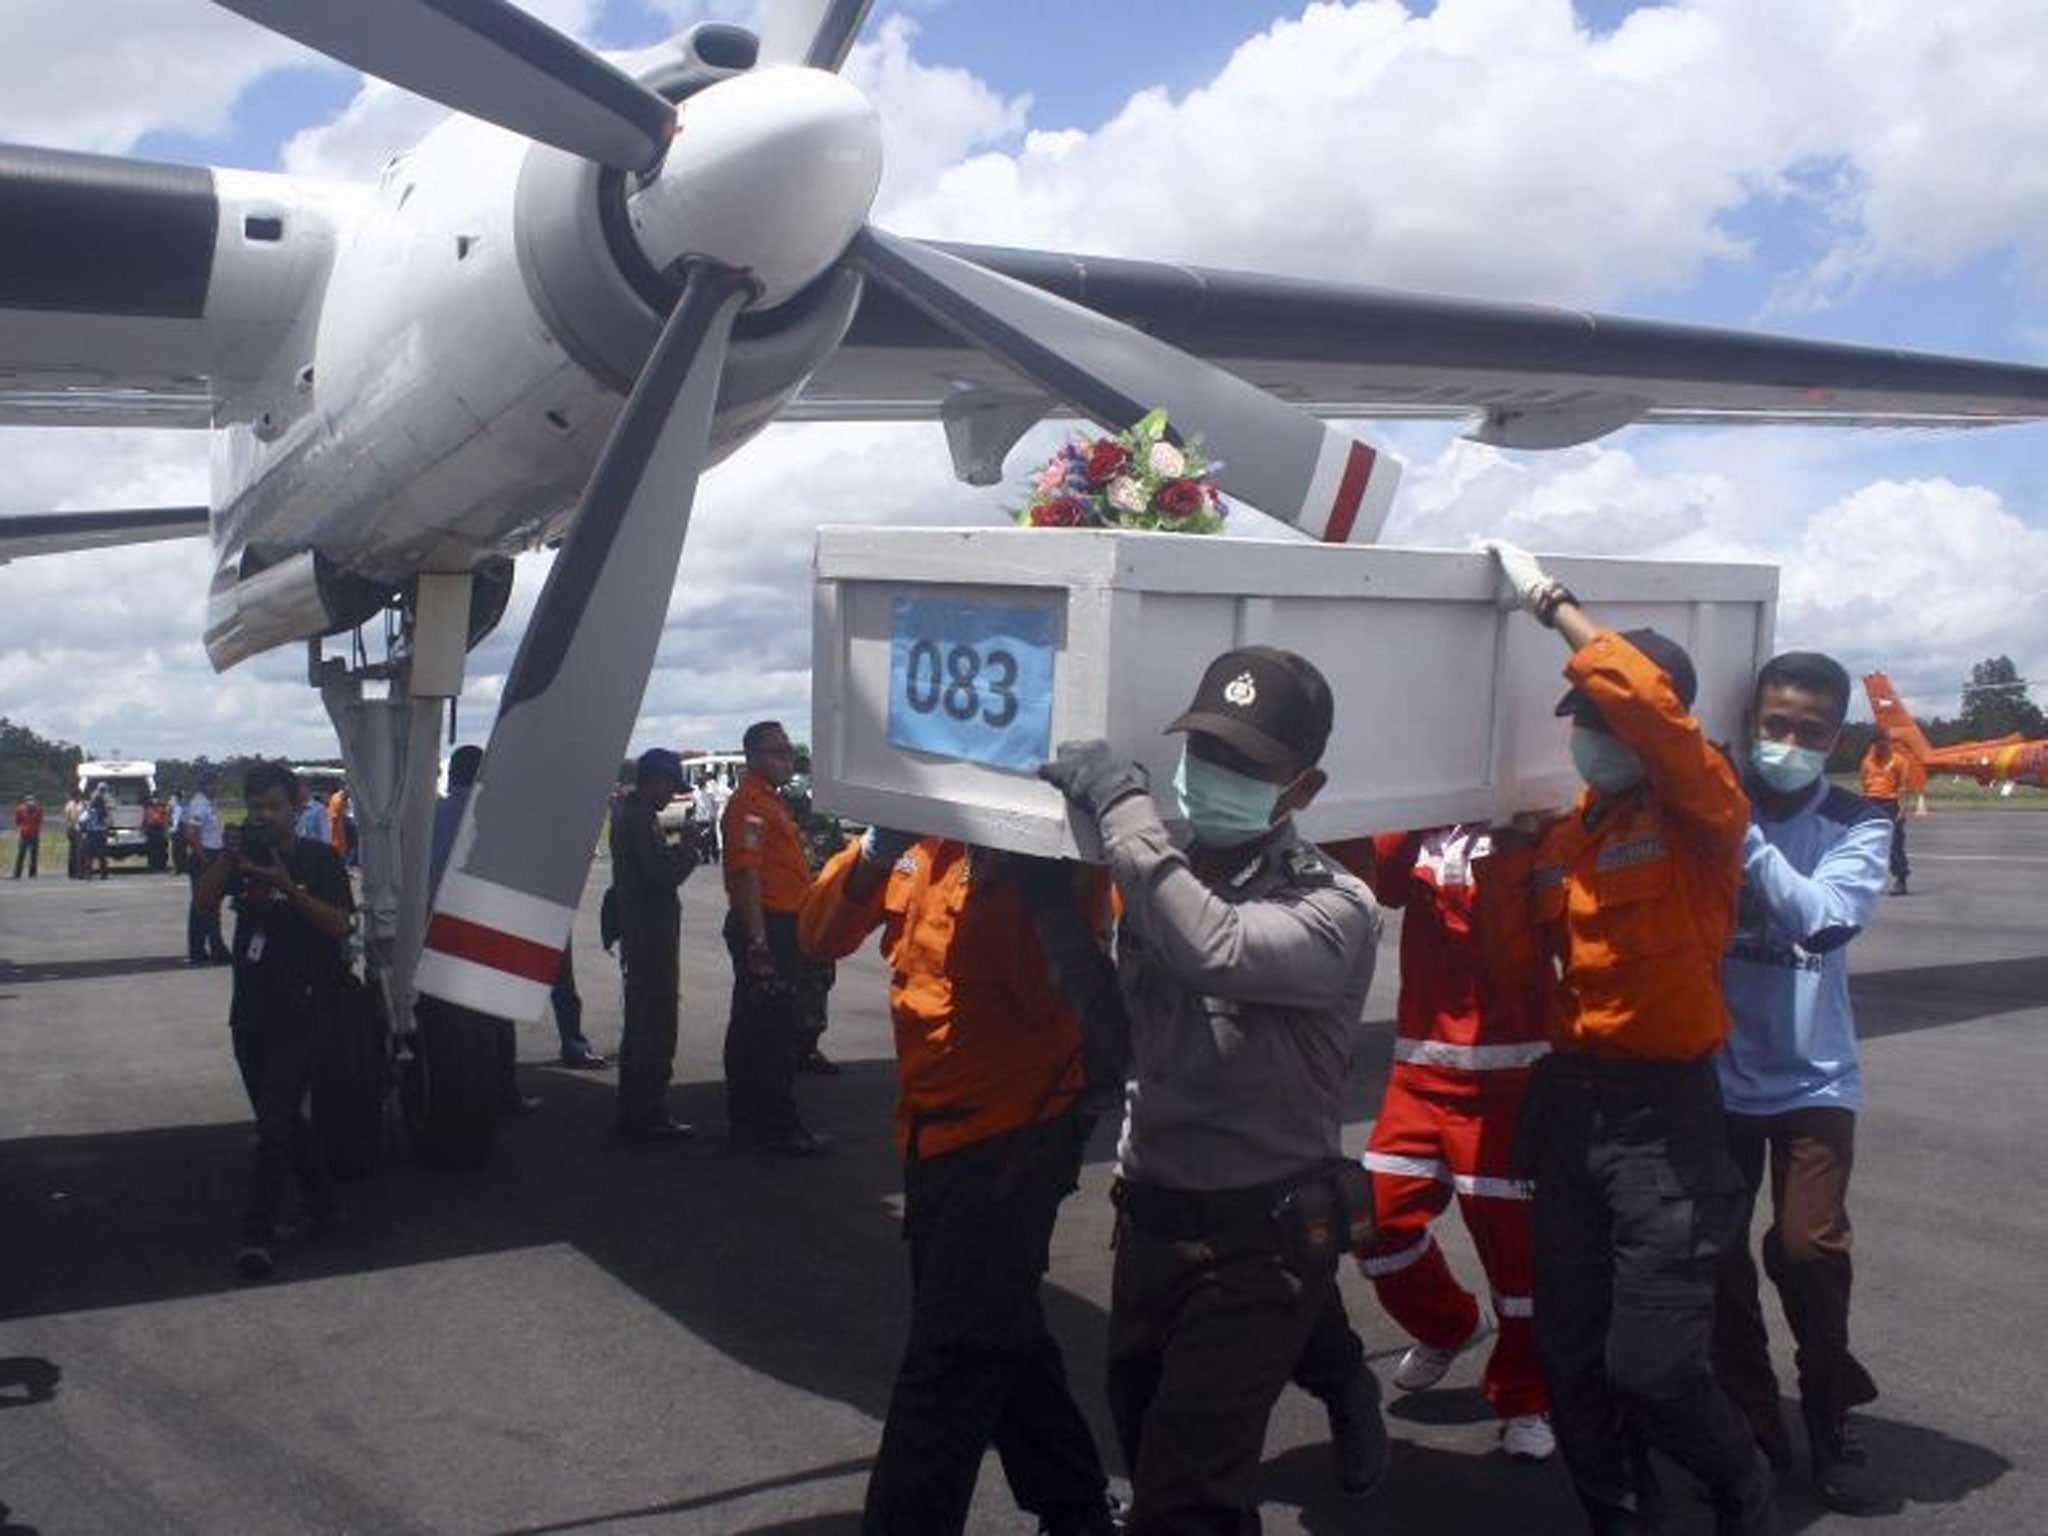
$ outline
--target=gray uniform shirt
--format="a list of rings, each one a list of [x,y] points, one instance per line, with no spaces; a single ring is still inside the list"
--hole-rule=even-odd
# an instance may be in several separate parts
[[[1105,851],[1125,908],[1118,934],[1118,967],[1132,1027],[1131,1077],[1118,1153],[1120,1174],[1128,1180],[1182,1189],[1217,1190],[1278,1182],[1342,1154],[1339,1137],[1355,1034],[1373,972],[1381,915],[1368,889],[1301,840],[1290,823],[1237,873],[1210,885],[1169,840],[1148,796],[1132,796],[1108,809],[1101,820]]]

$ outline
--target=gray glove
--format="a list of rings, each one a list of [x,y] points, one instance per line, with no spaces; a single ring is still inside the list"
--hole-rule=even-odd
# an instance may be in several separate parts
[[[862,862],[885,869],[892,867],[918,840],[915,834],[871,825],[862,836],[859,857]]]
[[[1037,774],[1060,790],[1072,803],[1097,818],[1109,806],[1133,794],[1147,793],[1150,781],[1141,765],[1113,751],[1103,739],[1061,743],[1054,760],[1040,765]]]

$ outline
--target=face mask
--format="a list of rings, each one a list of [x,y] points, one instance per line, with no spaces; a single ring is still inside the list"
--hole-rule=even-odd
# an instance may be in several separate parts
[[[1781,793],[1790,793],[1807,788],[1817,781],[1825,768],[1826,754],[1820,751],[1762,739],[1752,742],[1751,761],[1758,775],[1770,788]]]
[[[1583,780],[1592,788],[1602,793],[1617,793],[1630,787],[1644,778],[1644,768],[1640,757],[1624,743],[1610,734],[1575,725],[1571,735],[1571,753],[1575,767]]]
[[[1272,815],[1284,788],[1190,756],[1184,748],[1172,782],[1176,798],[1196,840],[1209,847],[1229,847],[1262,836],[1272,824]]]

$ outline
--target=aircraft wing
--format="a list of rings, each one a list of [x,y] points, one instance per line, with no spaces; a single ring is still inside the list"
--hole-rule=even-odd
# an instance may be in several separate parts
[[[1584,442],[1631,423],[1701,424],[1774,423],[1943,427],[1980,426],[2048,419],[2048,368],[1618,318],[1562,308],[1477,302],[1330,283],[1149,262],[975,246],[945,245],[954,254],[1113,316],[1212,362],[1317,415],[1345,418],[1471,418],[1476,439],[1505,447],[1550,448]],[[820,369],[785,416],[796,419],[931,420],[982,405],[1024,407],[1037,392],[1005,367],[962,347],[908,306],[870,284],[843,347]]]
[[[53,554],[147,542],[205,536],[209,530],[207,507],[161,507],[153,508],[0,515],[0,565],[18,557]]]
[[[266,395],[297,366],[288,344],[298,329],[316,319],[339,228],[360,191],[272,176],[0,144],[0,425],[202,428],[258,414]]]

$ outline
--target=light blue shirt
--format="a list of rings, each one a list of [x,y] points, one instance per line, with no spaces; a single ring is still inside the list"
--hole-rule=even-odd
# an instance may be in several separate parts
[[[331,824],[329,814],[318,796],[310,796],[302,809],[297,822],[295,832],[297,837],[325,843],[331,842]]]
[[[1744,877],[1737,924],[1724,961],[1724,985],[1732,1026],[1718,1063],[1726,1107],[1734,1113],[1764,1117],[1806,1107],[1860,1108],[1860,1071],[1848,985],[1846,945],[1867,923],[1885,887],[1893,825],[1868,801],[1821,781],[1799,810],[1779,821],[1753,819],[1744,847]]]

